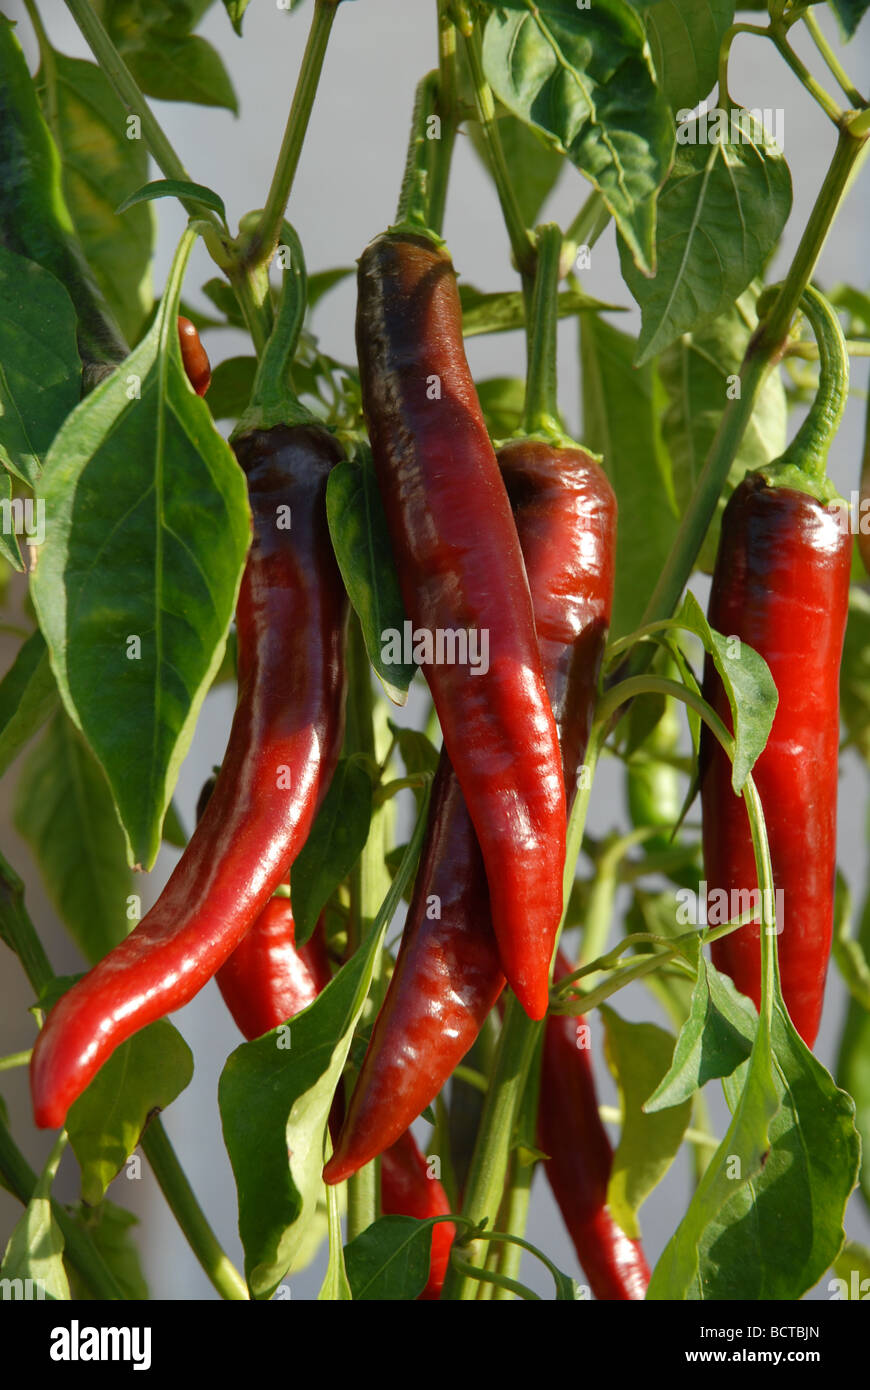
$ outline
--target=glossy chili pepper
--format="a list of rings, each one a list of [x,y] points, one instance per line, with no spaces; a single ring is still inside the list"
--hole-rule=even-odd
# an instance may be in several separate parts
[[[191,321],[180,314],[177,320],[183,365],[189,381],[196,394],[202,397],[207,393],[211,379],[211,369],[208,356],[201,342],[197,329]]]
[[[41,111],[38,96],[12,22],[0,14],[0,246],[35,261],[54,274],[66,288],[78,313],[78,347],[83,363],[83,395],[127,356],[127,349],[83,253],[63,196],[59,154]]]
[[[538,1143],[547,1158],[544,1169],[594,1297],[601,1300],[644,1300],[650,1274],[639,1242],[626,1236],[613,1217],[607,1204],[607,1189],[614,1155],[600,1115],[589,1048],[580,1044],[586,1037],[583,1016],[551,1015],[545,1024],[538,1117]],[[572,967],[564,953],[558,952],[555,979],[571,974]]]
[[[429,824],[395,971],[376,1023],[335,1153],[324,1171],[327,1182],[341,1181],[388,1146],[434,1098],[473,1043],[505,983],[490,917],[486,875],[475,832],[448,756],[442,753],[432,793]],[[546,684],[561,739],[568,801],[572,803],[577,773],[588,739],[612,599],[616,506],[612,489],[600,466],[583,451],[523,440],[503,447],[498,458],[512,504],[530,586]]]
[[[436,1178],[429,1176],[427,1161],[419,1149],[410,1131],[406,1131],[381,1157],[381,1206],[384,1215],[403,1215],[422,1220],[450,1214],[451,1208],[444,1188]],[[432,1244],[429,1280],[419,1297],[420,1301],[439,1300],[455,1235],[455,1225],[444,1220],[432,1227]]]
[[[737,636],[765,657],[780,696],[769,739],[753,770],[765,817],[777,902],[777,947],[783,996],[794,1025],[809,1047],[818,1032],[833,925],[839,726],[839,671],[847,613],[851,552],[847,515],[823,473],[827,450],[841,414],[848,379],[844,344],[837,320],[817,291],[810,289],[802,302],[820,340],[820,391],[803,426],[781,460],[747,476],[734,493],[724,513],[709,608],[710,625],[725,636]],[[729,894],[729,917],[744,913],[747,902],[731,895],[758,890],[748,815],[743,800],[732,792],[730,761],[703,725],[700,764],[704,851],[708,899],[715,889]],[[713,943],[713,961],[760,1007],[760,927],[757,919]],[[708,658],[703,693],[730,729],[730,711],[719,676]]]
[[[345,679],[343,652],[347,605],[328,532],[325,497],[328,474],[342,454],[333,437],[317,425],[259,431],[239,438],[234,447],[247,478],[255,531],[238,601],[239,699],[222,768],[202,819],[158,900],[132,934],[104,958],[53,1007],[37,1042],[30,1069],[36,1121],[41,1127],[62,1125],[68,1109],[118,1044],[150,1022],[183,1005],[198,992],[237,947],[285,876],[308,833],[319,798],[333,773],[343,734]]]
[[[447,751],[457,775],[482,850],[503,970],[528,1015],[541,1019],[547,1008],[550,959],[561,914],[566,821],[557,734],[545,690],[528,588],[510,506],[487,433],[463,348],[461,314],[454,270],[448,255],[424,235],[399,232],[378,237],[360,260],[357,336],[363,403],[404,602],[416,638],[421,633],[433,644],[469,632],[487,656],[474,667],[449,659],[439,661],[435,646],[421,664],[434,698]]]

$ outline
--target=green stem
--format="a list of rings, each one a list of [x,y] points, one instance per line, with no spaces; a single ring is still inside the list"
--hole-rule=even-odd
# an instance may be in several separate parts
[[[763,26],[738,22],[730,26],[723,36],[719,49],[717,78],[718,82],[718,89],[717,100],[719,107],[730,106],[731,102],[728,84],[728,68],[731,48],[735,37],[740,33],[753,33],[767,38],[770,34],[770,28]]]
[[[289,264],[284,267],[280,298],[269,337],[259,351],[259,361],[249,404],[231,435],[232,439],[256,429],[269,429],[279,424],[294,425],[311,421],[313,416],[299,401],[292,389],[290,377],[292,363],[304,319],[307,299],[307,277],[303,250],[297,234],[286,220],[282,225],[283,244],[290,252]]]
[[[785,33],[776,26],[771,26],[770,37],[781,55],[805,88],[835,125],[840,125],[844,114],[842,110],[821,84],[817,80],[794,51],[786,38]]]
[[[459,1257],[453,1256],[452,1267],[472,1285],[479,1283],[490,1283],[507,1290],[525,1300],[540,1301],[540,1296],[520,1283],[502,1276],[496,1272],[482,1270],[471,1263]],[[471,1294],[472,1299],[477,1295]]]
[[[253,268],[237,263],[227,270],[229,281],[233,289],[258,357],[262,355],[271,332],[273,320],[268,275],[263,267]]]
[[[780,458],[764,470],[766,475],[778,475],[790,468],[807,477],[817,487],[825,483],[827,458],[833,438],[840,424],[848,395],[849,379],[849,364],[843,333],[837,316],[825,298],[813,286],[807,285],[800,302],[800,307],[810,322],[818,345],[820,369],[817,391],[809,411],[797,433]],[[759,300],[759,310],[763,312],[763,304],[770,290]]]
[[[141,1146],[169,1205],[192,1250],[210,1281],[222,1298],[235,1301],[247,1300],[249,1296],[246,1284],[221,1247],[198,1203],[160,1119],[156,1117],[151,1120],[141,1138]]]
[[[853,107],[861,107],[866,104],[860,93],[854,85],[824,35],[812,11],[808,9],[801,17],[815,45],[847,99]]]
[[[252,268],[268,264],[278,240],[309,122],[332,27],[340,0],[316,0],[314,13],[276,166],[264,209],[257,225],[244,246],[243,257],[246,265]]]
[[[817,361],[819,357],[818,345],[814,342],[803,340],[790,343],[785,350],[782,357],[792,357],[809,361]],[[849,357],[870,357],[870,339],[845,339],[845,349]]]
[[[530,1067],[546,1021],[530,1021],[514,995],[508,1001],[466,1186],[462,1213],[474,1226],[486,1221],[491,1229],[502,1201],[510,1156],[514,1141],[514,1128]],[[594,730],[585,757],[585,776],[575,798],[568,826],[565,868],[563,878],[563,904],[567,907],[581,846],[599,748],[599,740]],[[475,1297],[475,1280],[451,1260],[442,1293],[443,1300],[469,1300]],[[472,1265],[482,1265],[485,1259],[478,1241],[466,1248]]]
[[[51,1198],[52,1214],[60,1229],[64,1240],[64,1257],[80,1277],[94,1298],[106,1301],[124,1300],[125,1296],[112,1271],[86,1231],[82,1229],[61,1204]],[[31,1200],[37,1185],[38,1178],[17,1146],[0,1113],[0,1173],[14,1196],[25,1206]]]
[[[406,159],[396,216],[396,224],[413,226],[424,232],[431,232],[430,193],[430,155],[429,122],[436,113],[438,82],[438,73],[433,71],[425,75],[416,86]]]
[[[26,1050],[0,1057],[0,1072],[16,1069],[28,1065],[32,1056],[32,1049]]]
[[[557,365],[558,300],[562,243],[562,231],[555,223],[539,227],[537,234],[537,256],[530,318],[527,324],[528,366],[525,402],[524,430],[527,435],[544,434],[559,435]]]
[[[24,906],[24,883],[6,859],[0,853],[0,937],[6,941],[17,956],[32,988],[37,996],[54,979],[54,972],[31,920]]]
[[[729,401],[671,551],[641,621],[642,627],[671,616],[693,569],[733,461],[769,369],[781,347],[802,294],[808,284],[838,208],[867,149],[866,137],[859,139],[841,129],[836,150],[790,268],[771,311],[752,337],[740,371],[740,397]],[[648,644],[637,648],[632,664],[635,670],[645,667],[655,650]]]
[[[456,68],[456,30],[448,13],[447,0],[439,0],[438,7],[439,39],[439,67],[437,89],[437,113],[441,120],[440,137],[434,144],[429,193],[429,225],[438,235],[442,235],[450,170],[458,126]]]
[[[530,279],[534,271],[535,249],[516,198],[497,127],[494,98],[483,71],[479,34],[476,28],[463,37],[472,80],[475,104],[487,151],[489,165],[495,184],[516,265],[524,280]]]
[[[519,1146],[534,1150],[537,1140],[537,1116],[539,1101],[543,1038],[541,1033],[530,1065],[518,1120],[518,1147],[512,1156],[508,1186],[503,1204],[503,1213],[499,1227],[520,1238],[524,1235],[527,1223],[532,1184],[536,1167],[535,1162],[520,1155]],[[518,1243],[504,1242],[500,1248],[497,1270],[501,1277],[516,1281],[519,1276],[523,1249]],[[509,1290],[496,1285],[492,1295],[494,1301],[501,1301],[509,1297]]]
[[[65,0],[67,7],[116,94],[126,109],[140,118],[142,133],[150,153],[167,179],[190,182],[191,178],[183,163],[170,143],[133,77],[100,20],[88,0]],[[180,201],[191,215],[211,221],[216,229],[222,230],[216,217],[205,212],[201,204],[181,197]]]

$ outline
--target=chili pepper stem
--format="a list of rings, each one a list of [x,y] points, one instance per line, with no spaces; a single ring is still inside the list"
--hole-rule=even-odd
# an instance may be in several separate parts
[[[277,243],[301,153],[321,75],[332,27],[340,0],[316,0],[313,17],[277,162],[263,212],[259,222],[243,249],[244,264],[251,269],[268,263]]]
[[[801,18],[819,52],[850,104],[855,107],[860,107],[866,104],[864,99],[852,82],[823,33],[811,9],[806,9]]]
[[[160,1119],[156,1117],[149,1124],[141,1139],[141,1146],[171,1209],[193,1252],[210,1281],[222,1298],[235,1301],[247,1300],[249,1296],[246,1284],[221,1247],[198,1203]]]
[[[562,231],[556,224],[547,224],[539,228],[537,234],[537,255],[531,311],[527,326],[528,346],[528,369],[525,400],[524,431],[527,435],[545,434],[561,439],[558,418],[557,357],[558,301]]]
[[[456,30],[451,20],[444,0],[439,0],[438,9],[439,43],[439,67],[436,105],[440,123],[439,138],[435,140],[430,175],[429,206],[429,225],[437,234],[442,235],[450,170],[458,126],[456,78]]]

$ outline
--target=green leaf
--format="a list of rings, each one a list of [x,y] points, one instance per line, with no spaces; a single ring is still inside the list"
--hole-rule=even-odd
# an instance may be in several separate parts
[[[429,1276],[433,1222],[400,1215],[390,1215],[379,1218],[345,1247],[345,1265],[354,1301],[411,1301],[416,1299],[425,1287]]]
[[[468,284],[462,284],[459,288],[463,317],[463,336],[470,337],[486,334],[525,329],[525,312],[521,291],[512,291],[485,293]],[[580,313],[597,313],[605,311],[622,312],[621,306],[612,305],[592,298],[579,289],[560,291],[558,298],[558,314],[560,318],[573,316]]]
[[[116,213],[120,215],[140,204],[169,197],[196,201],[205,209],[216,212],[226,222],[226,208],[221,197],[207,186],[188,181],[161,179],[146,184],[133,191],[116,209]]]
[[[81,364],[76,344],[76,313],[66,288],[47,270],[24,257],[0,248],[0,462],[32,487],[36,484],[45,456],[56,433],[78,401],[81,390]],[[15,560],[3,546],[8,559],[15,565]]]
[[[91,964],[100,959],[125,936],[133,924],[127,920],[127,899],[132,889],[123,836],[105,778],[82,737],[62,709],[57,711],[43,738],[24,761],[15,794],[14,823],[36,860],[50,897],[74,941]]]
[[[779,1003],[773,1008],[774,1077],[782,1104],[770,1127],[771,1150],[759,1176],[735,1197],[723,1230],[703,1243],[702,1267],[709,1262],[704,1297],[742,1298],[754,1300],[797,1300],[818,1282],[838,1252],[842,1243],[844,1209],[856,1181],[860,1146],[854,1123],[854,1105],[800,1039]],[[741,1079],[739,1072],[725,1081],[726,1096],[732,1107],[737,1101]]]
[[[618,499],[619,523],[617,530],[616,583],[611,630],[614,639],[624,636],[636,627],[669,553],[678,528],[665,455],[658,432],[663,393],[652,363],[637,371],[632,365],[637,341],[603,320],[587,315],[580,324],[584,440],[588,448],[603,456],[603,464]]]
[[[193,1056],[185,1040],[167,1020],[158,1020],[128,1039],[110,1056],[90,1084],[69,1110],[66,1127],[82,1172],[82,1199],[91,1206],[100,1202],[106,1190],[137,1145],[150,1115],[167,1107],[189,1084],[193,1075]]]
[[[852,585],[849,596],[849,606],[840,676],[840,703],[841,715],[847,731],[848,743],[855,746],[865,761],[870,765],[870,595],[862,586]]]
[[[390,719],[389,729],[396,741],[407,775],[411,776],[422,773],[429,773],[434,777],[440,757],[439,752],[425,733],[409,727],[396,725]],[[418,807],[425,793],[425,787],[414,789]]]
[[[250,403],[257,366],[257,359],[252,356],[239,356],[223,360],[213,369],[208,395],[208,404],[215,420],[225,419],[238,420]]]
[[[575,0],[540,0],[531,10],[524,0],[499,0],[484,32],[483,55],[485,73],[497,97],[521,120],[543,132],[600,191],[635,259],[645,273],[654,267],[655,197],[666,176],[673,149],[673,124],[666,100],[655,86],[643,22],[622,0],[597,0],[589,9],[578,10]]]
[[[309,940],[316,926],[319,915],[332,893],[354,866],[367,840],[372,814],[372,782],[363,764],[355,757],[340,760],[306,842],[290,870],[296,946],[301,947]]]
[[[21,1218],[13,1229],[0,1266],[0,1280],[16,1281],[11,1286],[13,1298],[27,1300],[42,1298],[51,1301],[65,1301],[70,1299],[70,1290],[63,1262],[64,1238],[52,1212],[51,1188],[60,1157],[59,1148],[55,1146]]]
[[[622,273],[643,314],[636,362],[640,365],[665,349],[680,334],[697,328],[723,314],[761,271],[777,243],[791,209],[792,193],[790,171],[782,155],[750,112],[734,110],[731,125],[721,142],[678,144],[675,164],[659,198],[657,236],[657,273],[653,279],[646,279],[634,265],[633,246],[622,238],[620,245]],[[695,138],[704,132],[703,121],[696,120],[681,129]],[[708,135],[713,137],[715,112],[710,112]]]
[[[426,807],[420,813],[404,860],[366,940],[315,1001],[289,1024],[238,1048],[228,1059],[219,1082],[219,1100],[224,1136],[239,1194],[239,1228],[245,1252],[245,1272],[252,1295],[268,1299],[297,1257],[323,1191],[322,1173],[324,1142],[330,1108],[366,998],[385,933],[418,858],[425,827]]]
[[[36,81],[45,116],[61,156],[64,197],[86,257],[127,342],[137,342],[153,301],[151,271],[155,226],[152,210],[143,206],[119,221],[115,209],[130,189],[146,181],[148,174],[148,152],[144,140],[127,138],[128,113],[101,69],[92,63],[51,50],[49,64],[44,57]]]
[[[242,20],[250,0],[223,0],[224,7],[237,35],[242,36]]]
[[[525,382],[519,378],[497,377],[477,382],[478,395],[490,437],[497,440],[507,439],[519,430],[523,419],[525,403]]]
[[[18,499],[13,502],[12,495],[13,489],[11,476],[5,472],[0,472],[0,515],[2,515],[2,528],[0,528],[0,556],[16,571],[23,572],[25,567],[21,554],[17,534],[25,525],[27,517],[24,500]],[[31,503],[31,523],[35,521]]]
[[[615,1219],[630,1238],[637,1239],[641,1233],[636,1213],[673,1163],[691,1119],[691,1099],[654,1114],[643,1113],[643,1103],[656,1088],[668,1069],[674,1050],[674,1037],[654,1024],[627,1022],[606,1005],[601,1010],[606,1032],[606,1057],[618,1085],[623,1116],[623,1126],[608,1185],[607,1202]]]
[[[189,837],[183,823],[174,798],[168,807],[163,826],[163,840],[170,845],[181,849],[185,849]]]
[[[26,639],[0,683],[0,776],[5,771],[23,747],[51,715],[58,705],[58,694],[42,634],[38,630]]]
[[[202,292],[214,305],[226,320],[226,326],[245,328],[244,318],[233,290],[225,280],[215,277],[206,282],[202,287]]]
[[[210,43],[201,37],[192,35],[174,36],[167,31],[155,31],[147,47],[125,49],[123,55],[133,76],[145,94],[162,100],[183,102],[228,109],[238,115],[238,102],[232,81],[219,54]]]
[[[719,55],[722,39],[734,20],[735,0],[659,0],[649,6],[645,14],[647,33],[658,83],[673,110],[685,109],[686,114],[708,95],[717,80]]]
[[[139,1254],[132,1238],[132,1228],[139,1226],[139,1219],[132,1213],[106,1199],[93,1208],[84,1204],[73,1214],[77,1223],[88,1235],[110,1269],[128,1299],[143,1300],[149,1297],[148,1288],[142,1272]],[[71,1269],[72,1295],[75,1300],[86,1300],[93,1297]]]
[[[318,1301],[352,1301],[353,1296],[346,1272],[342,1243],[342,1237],[339,1206],[341,1194],[345,1191],[345,1183],[338,1186],[333,1185],[326,1188],[327,1225],[329,1234],[329,1260],[326,1275],[318,1296]]]
[[[384,653],[389,633],[403,634],[406,620],[385,515],[370,456],[366,449],[354,461],[344,460],[331,470],[327,487],[327,515],[335,553],[350,600],[360,620],[369,659],[389,698],[398,705],[404,705],[417,666],[388,660]]]
[[[735,794],[740,793],[758,757],[765,747],[773,722],[778,702],[778,694],[774,680],[764,659],[747,644],[734,637],[722,635],[711,629],[694,595],[687,591],[676,621],[699,636],[712,659],[723,684],[730,705],[735,742],[732,783]]]
[[[831,0],[832,6],[847,39],[852,38],[856,32],[859,22],[870,7],[870,0]]]
[[[226,442],[217,434],[208,407],[189,387],[182,364],[176,322],[181,263],[177,263],[152,329],[123,365],[82,401],[59,432],[47,457],[39,488],[51,521],[32,583],[33,597],[64,703],[105,770],[124,827],[131,862],[150,868],[159,849],[163,819],[202,701],[221,662],[249,540],[250,523],[244,476]],[[187,231],[181,248],[189,252],[193,237]]]
[[[644,1113],[650,1114],[687,1100],[709,1080],[729,1075],[749,1057],[756,1018],[754,1006],[736,991],[728,976],[722,975],[699,954],[699,971],[691,1002],[691,1012],[678,1037],[670,1068],[643,1107]]]
[[[672,462],[675,493],[681,514],[689,503],[728,401],[739,389],[739,370],[753,329],[757,323],[755,304],[759,286],[753,286],[708,326],[680,336],[659,358],[658,369],[669,403],[661,421],[663,438]],[[716,516],[708,531],[698,565],[711,572],[715,560],[722,513],[732,491],[748,472],[780,456],[786,445],[787,404],[780,374],[775,370],[768,375],[730,469],[728,480],[719,498]]]
[[[849,1001],[840,1042],[836,1070],[838,1084],[853,1097],[856,1109],[856,1125],[862,1141],[862,1161],[860,1173],[860,1189],[865,1203],[870,1209],[870,1011],[852,994]],[[863,908],[857,943],[866,959],[870,959],[870,893]]]

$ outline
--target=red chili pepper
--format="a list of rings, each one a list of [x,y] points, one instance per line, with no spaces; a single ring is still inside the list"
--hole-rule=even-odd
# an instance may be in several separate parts
[[[429,1175],[426,1158],[422,1155],[409,1129],[381,1156],[381,1202],[383,1214],[410,1216],[421,1220],[450,1214],[451,1208],[446,1194],[440,1182]],[[443,1221],[432,1227],[432,1245],[429,1280],[419,1297],[419,1301],[438,1300],[443,1286],[455,1233],[454,1223]]]
[[[184,316],[178,316],[177,322],[183,363],[189,382],[198,396],[205,396],[211,382],[211,369],[208,356],[202,344],[197,330],[192,322]]]
[[[470,632],[489,644],[488,670],[430,658],[421,663],[438,711],[446,748],[462,789],[486,865],[494,925],[504,972],[529,1016],[541,1019],[547,1008],[550,959],[561,914],[565,837],[565,807],[557,736],[543,681],[530,598],[510,506],[486,429],[463,348],[461,312],[454,270],[448,255],[423,234],[397,233],[381,236],[366,249],[360,261],[357,336],[363,403],[405,605],[414,630],[434,641]]]
[[[710,626],[723,634],[737,636],[765,657],[780,696],[771,734],[753,772],[765,815],[775,887],[782,892],[783,917],[777,916],[779,966],[784,1000],[797,1030],[811,1048],[818,1033],[833,926],[839,733],[839,671],[847,613],[852,540],[828,509],[810,495],[788,488],[767,486],[761,476],[749,475],[734,493],[725,511],[709,607]],[[731,790],[731,762],[703,726],[701,774],[704,852],[708,899],[714,890],[726,890],[735,916],[746,908],[732,893],[756,890],[757,880],[749,821],[743,800]],[[760,1006],[760,925],[751,922],[712,944],[715,967],[730,975],[739,990]],[[730,729],[730,712],[721,682],[708,659],[703,694]]]
[[[345,679],[343,651],[347,603],[328,533],[325,500],[327,476],[342,454],[333,437],[315,425],[255,432],[239,439],[234,448],[247,477],[255,531],[238,601],[239,699],[222,768],[202,818],[159,899],[133,933],[78,982],[51,1010],[33,1052],[31,1078],[36,1124],[45,1127],[61,1126],[71,1105],[114,1049],[138,1029],[187,1003],[227,959],[265,907],[305,840],[319,799],[334,770],[343,734]],[[280,528],[280,509],[289,508],[290,527]]]
[[[486,875],[478,843],[457,778],[443,752],[432,793],[429,825],[396,968],[376,1024],[335,1153],[325,1169],[326,1182],[341,1181],[385,1149],[435,1097],[473,1043],[505,983],[491,922]],[[616,503],[609,482],[599,465],[582,451],[527,440],[507,445],[498,456],[511,501],[529,580],[546,684],[562,743],[565,782],[571,803],[589,733],[612,598]]]
[[[538,1143],[548,1157],[543,1166],[594,1297],[601,1300],[644,1300],[650,1274],[639,1242],[626,1236],[613,1217],[607,1204],[607,1190],[612,1164],[613,1152],[600,1115],[589,1049],[579,1045],[585,1018],[566,1015],[551,1015],[545,1024],[538,1119]],[[573,967],[560,950],[555,973],[557,980],[571,973]]]
[[[805,422],[781,459],[744,478],[724,511],[709,608],[710,625],[725,636],[737,636],[765,657],[780,697],[769,738],[752,771],[765,814],[775,889],[783,896],[776,908],[778,960],[784,1000],[796,1029],[811,1048],[818,1032],[833,928],[839,728],[839,672],[847,612],[852,547],[844,506],[824,474],[827,451],[840,420],[848,384],[848,361],[839,322],[821,295],[810,287],[801,301],[819,341],[820,376],[818,393]],[[730,762],[705,725],[702,729],[700,765],[704,852],[708,894],[723,889],[728,895],[728,918],[745,912],[747,902],[731,895],[758,891],[748,815],[743,800],[732,792]],[[760,927],[758,921],[744,925],[712,945],[713,962],[760,1008]],[[730,729],[730,712],[720,679],[708,657],[703,693]]]

